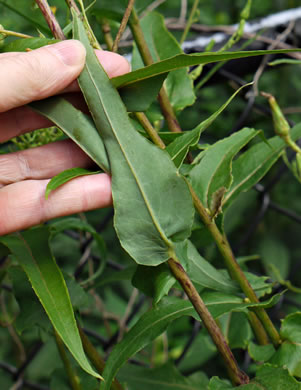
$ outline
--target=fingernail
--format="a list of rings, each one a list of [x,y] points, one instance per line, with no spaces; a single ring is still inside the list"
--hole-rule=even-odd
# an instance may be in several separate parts
[[[86,54],[84,46],[80,42],[76,40],[66,40],[53,45],[49,45],[47,48],[53,52],[65,65],[70,66],[76,66],[84,64]]]

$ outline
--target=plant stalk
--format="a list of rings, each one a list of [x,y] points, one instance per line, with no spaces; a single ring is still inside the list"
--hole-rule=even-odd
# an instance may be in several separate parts
[[[182,45],[185,40],[190,29],[193,23],[195,14],[197,10],[199,4],[199,0],[195,0],[192,7],[189,17],[184,30],[182,36],[180,40],[180,44]]]
[[[84,350],[88,357],[91,361],[100,375],[101,375],[103,371],[105,366],[105,362],[99,354],[95,347],[93,345],[88,338],[78,323],[79,335],[80,333],[80,335]],[[111,388],[113,390],[124,390],[120,383],[115,378],[112,383]]]
[[[130,20],[130,26],[134,39],[136,43],[141,56],[145,65],[150,65],[154,63],[153,59],[147,44],[145,40],[138,16],[134,8],[133,8]],[[180,132],[182,131],[166,92],[164,85],[159,92],[158,100],[167,123],[169,129],[173,132]]]
[[[111,33],[111,29],[107,19],[104,18],[101,22],[101,27],[106,45],[108,50],[111,51],[112,51],[113,46],[114,42]]]
[[[66,353],[64,345],[60,337],[56,331],[54,329],[55,338],[58,350],[66,370],[66,372],[72,388],[72,390],[81,390],[79,379],[74,372],[71,365]]]
[[[238,282],[242,290],[251,302],[258,303],[259,301],[256,295],[236,260],[226,237],[221,234],[215,223],[208,214],[195,192],[190,183],[186,180],[188,186],[196,209],[201,217],[216,243],[223,257],[231,277]],[[267,332],[276,347],[279,345],[281,341],[279,334],[264,309],[260,308],[254,309],[253,309],[259,318],[261,319],[262,323],[258,320],[255,314],[250,312],[249,320],[259,343],[264,345],[269,343],[268,342]],[[155,144],[162,149],[165,149],[165,144],[156,132],[157,136],[152,139]]]
[[[220,329],[195,288],[190,279],[181,265],[177,260],[170,258],[168,264],[172,273],[181,285],[198,314],[216,346],[223,359],[228,371],[231,380],[234,385],[241,385],[249,383],[249,377],[242,371],[239,368],[231,350]]]
[[[51,31],[56,39],[64,40],[66,38],[58,22],[49,5],[47,1],[48,0],[35,0],[37,5],[38,5]]]
[[[254,303],[260,303],[254,291],[240,267],[235,258],[227,238],[221,233],[215,223],[208,214],[190,183],[186,180],[196,208],[202,220],[211,234],[215,241],[219,250],[223,257],[229,273],[232,278],[238,282],[245,295]],[[252,308],[261,321],[266,331],[270,337],[275,347],[277,347],[281,342],[279,334],[277,330],[264,309],[262,308]],[[257,330],[258,334],[262,332],[260,329]]]
[[[160,137],[157,132],[152,125],[145,114],[142,112],[136,112],[135,115],[138,120],[145,130],[146,132],[154,143],[155,144],[162,149],[166,149],[164,148],[166,147],[163,141]]]
[[[18,32],[7,30],[0,28],[0,34],[2,34],[6,36],[14,36],[20,38],[32,38],[34,37],[26,34],[23,34]]]
[[[254,332],[255,336],[257,340],[260,345],[268,345],[269,343],[269,339],[267,334],[262,324],[259,319],[255,313],[249,310],[248,313],[248,319],[251,326]]]
[[[135,0],[129,0],[128,3],[128,5],[125,12],[121,22],[120,27],[118,31],[114,42],[112,51],[116,53],[118,49],[118,45],[121,38],[127,25],[129,18],[133,9],[134,4]]]

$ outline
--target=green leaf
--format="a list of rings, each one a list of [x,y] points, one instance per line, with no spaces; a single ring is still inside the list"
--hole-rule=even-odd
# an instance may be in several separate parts
[[[47,185],[45,193],[45,198],[48,199],[49,194],[54,190],[71,180],[78,177],[87,175],[91,175],[99,173],[101,171],[92,172],[83,168],[78,167],[76,168],[72,168],[64,171],[55,176],[51,179]]]
[[[148,47],[155,62],[169,58],[178,54],[182,54],[183,52],[181,47],[172,34],[167,29],[165,25],[164,17],[160,14],[156,12],[151,12],[139,21]],[[181,110],[187,106],[192,105],[195,100],[193,82],[188,74],[187,69],[178,69],[169,73],[165,83],[166,90],[170,101],[175,110]],[[138,52],[137,47],[134,47],[132,62],[133,68],[143,67],[143,63]]]
[[[259,368],[256,374],[256,381],[267,390],[301,390],[301,385],[296,379],[289,375],[288,370],[266,364]],[[258,390],[262,390],[262,387],[259,387]],[[246,388],[246,390],[252,390],[250,389]]]
[[[12,282],[14,295],[17,301],[20,308],[20,312],[17,317],[15,324],[15,327],[20,335],[25,330],[31,329],[36,325],[44,329],[49,330],[50,324],[49,319],[48,319],[42,306],[34,292],[31,286],[25,273],[21,267],[17,266],[11,266],[8,271],[10,279]]]
[[[208,388],[208,390],[235,390],[237,389],[246,390],[301,390],[301,384],[295,380],[292,376],[290,376],[287,370],[278,367],[274,367],[270,365],[266,364],[258,369],[256,373],[256,378],[252,380],[250,384],[240,386],[236,387],[232,387],[229,382],[221,380],[217,377],[213,377],[210,381]]]
[[[206,388],[208,381],[205,377],[202,378],[202,382],[196,383],[188,377],[184,377],[172,363],[168,363],[162,366],[150,369],[128,364],[120,372],[118,376],[119,381],[127,384],[131,390],[169,390],[173,389],[186,390],[198,390]]]
[[[228,315],[227,322],[227,327],[225,335],[231,349],[235,349],[238,348],[242,349],[246,349],[250,341],[253,337],[253,333],[250,326],[246,313],[237,313],[233,312]]]
[[[223,205],[230,205],[241,192],[249,190],[254,185],[261,179],[279,158],[286,145],[277,135],[275,137],[268,139],[268,144],[263,141],[258,143],[250,148],[234,161],[232,170],[233,180],[232,184],[223,201]],[[291,136],[294,141],[301,137],[301,124],[297,124],[290,132]]]
[[[24,38],[22,39],[17,39],[2,46],[1,47],[1,52],[22,52],[27,51],[27,49],[33,50],[41,47],[55,43],[59,42],[61,41],[56,39],[40,38]]]
[[[121,97],[129,112],[142,112],[148,110],[151,104],[156,98],[161,88],[163,83],[167,76],[167,73],[165,73],[160,75],[154,79],[149,78],[136,81],[132,83],[128,83],[119,88],[118,91]]]
[[[185,132],[181,137],[178,137],[166,147],[166,151],[170,154],[172,160],[177,168],[181,167],[182,164],[190,148],[198,144],[201,132],[201,129],[197,128],[193,130]]]
[[[51,97],[40,101],[32,102],[29,106],[37,112],[49,119],[54,123],[69,137],[99,166],[106,172],[110,172],[109,164],[106,151],[102,140],[99,136],[92,120],[66,100],[59,97]]]
[[[222,188],[228,189],[232,181],[232,160],[239,151],[242,148],[259,133],[253,129],[246,128],[234,134],[217,142],[206,150],[200,162],[190,171],[189,176],[193,187],[204,206],[211,210],[212,201],[214,194]]]
[[[269,362],[276,365],[286,367],[291,375],[301,378],[301,362],[300,358],[301,354],[301,312],[297,312],[287,316],[282,322],[280,332],[281,338],[284,340],[281,345],[276,352],[272,357]]]
[[[269,282],[268,283],[269,278],[265,276],[259,276],[254,274],[250,272],[244,271],[245,275],[248,281],[251,285],[256,294],[259,298],[272,293],[273,284]]]
[[[112,175],[112,190],[115,213],[114,220],[115,227],[122,246],[138,263],[146,265],[157,265],[166,261],[170,258],[175,242],[183,240],[190,235],[194,212],[192,201],[187,185],[177,172],[176,168],[165,151],[152,144],[137,132],[131,124],[122,101],[98,61],[90,45],[82,24],[78,18],[74,15],[74,36],[82,42],[86,48],[87,55],[86,65],[79,78],[79,82],[97,127],[101,133],[109,158]]]
[[[166,297],[160,301],[158,305],[144,314],[117,345],[113,349],[106,364],[103,374],[104,382],[101,383],[100,390],[109,390],[112,380],[121,366],[132,356],[151,342],[162,333],[163,333],[171,322],[176,319],[183,316],[192,316],[197,319],[199,319],[195,311],[190,302],[172,297]],[[205,292],[202,297],[207,307],[213,316],[215,318],[231,311],[246,311],[248,307],[267,307],[274,304],[280,296],[275,296],[267,302],[256,304],[246,303],[240,298],[232,295],[214,292]]]
[[[273,281],[277,281],[279,277],[283,280],[287,278],[289,273],[290,267],[290,253],[288,249],[282,241],[276,239],[271,235],[267,234],[264,240],[262,240],[259,246],[259,253],[261,256],[261,260],[265,269],[265,273],[271,277]]]
[[[215,120],[225,109],[231,102],[238,93],[244,88],[248,86],[252,85],[252,83],[247,83],[249,84],[246,84],[237,89],[227,101],[216,111],[208,118],[200,123],[200,124],[196,126],[197,127],[191,131],[195,131],[198,129],[202,132],[201,133],[209,127]]]
[[[160,302],[159,305],[145,313],[123,338],[113,349],[108,359],[103,373],[104,381],[101,385],[100,390],[109,390],[113,379],[119,368],[132,356],[152,341],[158,336],[165,331],[171,321],[184,315],[190,315],[195,312],[190,302],[178,299],[175,300],[165,299]]]
[[[192,281],[196,284],[203,287],[227,293],[234,293],[239,291],[237,284],[230,279],[225,273],[222,273],[215,268],[207,261],[202,257],[194,246],[191,241],[188,241],[188,250],[187,255],[189,260],[187,272]]]
[[[33,13],[31,10],[31,7],[28,6],[28,1],[26,0],[21,1],[17,0],[16,0],[12,3],[11,1],[7,0],[0,0],[0,4],[1,4],[12,11],[16,14],[22,17],[39,30],[44,33],[51,35],[51,33],[48,27],[39,10],[35,10],[38,11]]]
[[[127,83],[148,78],[156,77],[160,74],[183,68],[201,64],[206,64],[242,58],[244,58],[269,54],[278,54],[301,51],[301,49],[286,49],[282,50],[270,50],[248,51],[224,52],[213,52],[207,53],[207,52],[196,54],[180,54],[145,67],[112,79],[114,86],[118,87]]]
[[[272,344],[264,345],[258,345],[254,343],[251,341],[248,347],[248,352],[251,358],[256,361],[261,362],[265,362],[271,358],[274,354],[276,350]]]
[[[61,272],[56,263],[51,253],[49,246],[49,233],[48,228],[43,227],[29,230],[23,233],[0,237],[0,241],[10,249],[11,253],[15,256],[26,273],[34,290],[46,312],[55,329],[76,360],[83,369],[91,375],[100,378],[99,374],[94,371],[91,366],[84,353],[77,327],[68,291]]]
[[[161,264],[161,265],[154,267],[139,265],[138,266],[132,279],[133,286],[152,298],[153,298],[154,305],[159,302],[163,296],[167,295],[171,287],[175,284],[176,280],[171,274],[169,269],[166,264]]]

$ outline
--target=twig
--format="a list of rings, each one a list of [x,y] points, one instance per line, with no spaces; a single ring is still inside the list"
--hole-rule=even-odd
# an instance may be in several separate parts
[[[125,311],[124,315],[121,319],[119,323],[119,332],[117,342],[121,340],[125,332],[126,328],[126,324],[129,316],[137,298],[139,294],[138,290],[135,288],[134,288],[129,300],[128,304]]]
[[[162,149],[165,149],[165,145],[161,138],[160,137],[157,132],[152,125],[145,114],[141,112],[136,112],[135,115],[138,120],[145,130],[152,141],[158,146]]]
[[[135,0],[129,0],[128,5],[125,12],[123,17],[117,34],[114,42],[112,50],[113,52],[117,52],[119,42],[123,34],[126,27],[133,8]]]
[[[229,273],[232,278],[238,282],[242,290],[251,302],[258,303],[259,301],[255,293],[236,260],[233,253],[230,245],[226,237],[220,232],[215,223],[208,214],[190,183],[186,180],[189,189],[193,199],[194,205],[207,229],[208,229],[217,245],[220,252],[223,257]],[[260,319],[266,331],[269,335],[275,346],[279,345],[280,341],[280,337],[276,329],[264,309],[260,308],[254,309],[254,310]],[[256,329],[257,322],[254,319],[252,323],[255,333],[257,330],[257,338],[260,340],[264,340],[262,327],[258,325],[258,329]],[[160,147],[160,144],[155,141],[156,145]]]
[[[180,40],[180,45],[181,43],[182,45],[186,38],[191,26],[193,23],[194,16],[197,10],[199,4],[199,0],[194,0],[194,1],[189,17],[184,30],[182,36]]]
[[[77,5],[74,0],[65,0],[69,8],[70,9],[74,9],[77,14],[78,15],[82,14],[81,13]]]
[[[78,327],[83,346],[85,352],[95,367],[99,374],[102,374],[103,371],[105,366],[105,362],[99,354],[95,347],[93,345],[88,338],[81,327],[80,327],[78,323]],[[114,379],[111,386],[112,390],[123,390],[123,388],[119,382],[115,379]]]
[[[2,34],[8,36],[14,36],[20,38],[32,38],[34,37],[26,34],[24,34],[17,32],[8,30],[0,28],[0,34]]]
[[[154,10],[166,1],[167,0],[157,0],[155,1],[148,6],[145,10],[145,11],[142,12],[141,17],[142,18],[147,14],[150,12],[152,12]]]
[[[267,64],[269,57],[267,54],[262,60],[261,63],[256,72],[253,79],[253,94],[258,97],[258,83],[261,76]],[[279,42],[283,40],[289,35],[293,28],[296,22],[292,21],[291,21],[288,26],[282,33],[278,35],[276,39],[268,48],[268,50],[271,50],[276,48]]]
[[[48,0],[35,0],[40,9],[43,14],[46,21],[51,31],[56,39],[64,40],[66,38],[60,26],[57,21],[57,20],[50,7],[47,1]]]
[[[187,0],[181,0],[181,5],[180,14],[178,19],[178,23],[180,24],[184,24],[184,26],[186,22],[187,8]]]
[[[111,33],[111,28],[107,19],[103,18],[101,22],[101,26],[105,42],[108,50],[111,51],[113,50],[113,46],[114,42]]]
[[[242,270],[241,269],[235,258],[230,245],[227,239],[219,230],[215,223],[208,214],[190,183],[187,181],[188,186],[192,196],[194,204],[203,222],[211,234],[223,258],[231,277],[238,282],[242,290],[251,302],[258,303],[259,301],[255,293]],[[270,337],[273,343],[277,348],[281,341],[279,334],[274,325],[263,308],[253,308],[254,311],[260,319],[266,331]]]
[[[177,260],[170,258],[168,264],[172,273],[181,285],[202,321],[216,346],[224,361],[233,384],[237,385],[241,385],[249,383],[249,379],[247,375],[240,370],[230,348],[229,347],[220,329],[213,318],[185,271],[181,265]]]
[[[133,7],[132,14],[130,20],[130,27],[139,51],[145,65],[150,65],[154,62],[151,54],[147,44],[145,40],[144,36],[139,20],[138,16]],[[158,100],[160,104],[163,114],[167,122],[170,131],[177,132],[181,132],[181,128],[172,107],[167,94],[163,85],[159,93]]]

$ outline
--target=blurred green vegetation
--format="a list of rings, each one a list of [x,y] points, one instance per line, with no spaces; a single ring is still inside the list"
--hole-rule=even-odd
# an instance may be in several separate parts
[[[242,195],[227,213],[225,223],[230,240],[239,255],[257,254],[275,257],[274,251],[269,242],[278,243],[278,252],[287,257],[288,271],[292,283],[300,287],[300,280],[295,270],[299,270],[301,253],[300,240],[300,224],[288,217],[272,209],[268,209],[265,216],[256,227],[254,233],[242,246],[238,245],[245,236],[256,214],[262,205],[259,194],[254,190]],[[281,107],[289,113],[286,117],[295,123],[301,122],[301,66],[286,65],[274,68],[263,73],[259,83],[260,89],[275,95]],[[198,93],[198,100],[194,106],[186,108],[180,115],[181,126],[187,130],[194,128],[198,123],[207,118],[230,97],[234,90],[227,81],[214,84],[205,85]],[[36,36],[41,33],[51,37],[49,30],[34,1],[18,0],[18,14],[4,6],[3,2],[14,5],[10,0],[0,0],[0,23],[4,28]],[[26,374],[32,380],[47,384],[49,377],[54,369],[58,370],[61,366],[53,339],[49,336],[48,329],[33,327],[22,334],[22,341],[25,347],[31,346],[33,342],[41,338],[45,345]],[[210,0],[201,0],[198,23],[212,25],[237,23],[240,13],[246,0]],[[111,209],[87,212],[82,218],[86,219],[94,226],[98,226],[108,219],[101,233],[110,252],[110,261],[115,262],[122,266],[129,266],[133,264],[125,252],[121,249],[113,227],[112,220],[108,218]],[[300,185],[289,171],[285,170],[281,177],[269,192],[270,199],[282,207],[289,209],[301,216]],[[220,117],[214,123],[200,141],[211,143],[229,134],[232,130],[245,107],[246,103],[241,97],[237,97]],[[79,259],[81,255],[79,244],[83,236],[79,235],[79,241],[62,234],[58,234],[53,243],[53,250],[59,265],[67,272],[74,270],[74,259]],[[106,310],[115,314],[122,313],[130,293],[130,284],[126,281],[113,285],[102,291],[102,285],[94,287],[106,303]],[[301,5],[298,0],[254,0],[250,20]],[[178,322],[176,327],[169,331],[170,335],[172,353],[179,355],[178,349],[187,340],[187,329],[190,330],[189,320],[185,318]],[[15,351],[19,343],[7,343],[7,329],[0,328],[0,360],[15,365],[19,364]],[[273,135],[272,119],[253,109],[247,120],[247,126],[262,130],[267,138]],[[99,324],[94,302],[90,294],[84,293],[90,300],[83,317],[91,315],[87,321],[89,328],[101,334],[106,334],[106,323]],[[181,0],[167,0],[156,9],[167,17],[179,17]],[[56,8],[56,15],[62,26],[68,24],[70,17],[64,0],[52,0],[50,4]],[[201,333],[193,353],[200,347],[210,360],[215,354],[215,350],[207,336]],[[201,238],[208,245],[204,251],[207,259],[218,264],[218,256],[214,244],[206,237]],[[280,160],[262,181],[263,185],[269,184],[279,173],[283,164]],[[4,370],[0,370],[1,389],[8,389],[13,383],[12,378]],[[265,272],[264,267],[261,263],[255,261],[250,264],[250,269],[261,274]],[[91,17],[92,25],[99,40],[103,42],[102,35],[96,19]],[[18,310],[16,301],[11,301],[9,306],[12,317],[17,315]],[[138,8],[142,9],[149,5],[152,1],[139,0]],[[260,97],[255,101],[268,108],[266,100]],[[109,278],[114,273],[106,268],[104,279]],[[118,324],[111,322],[111,333],[115,331]],[[250,74],[245,77],[247,81],[251,81],[254,75]],[[103,0],[97,0],[95,6],[101,7]],[[53,380],[59,378],[57,370]],[[85,271],[84,276],[89,277],[89,271]],[[193,0],[189,0],[188,5],[192,6]],[[66,388],[61,383],[59,390]],[[148,301],[142,306],[147,309]],[[183,372],[187,368],[183,362]],[[28,298],[27,305],[32,304]],[[84,3],[88,6],[92,1]],[[152,351],[147,351],[150,356]]]

